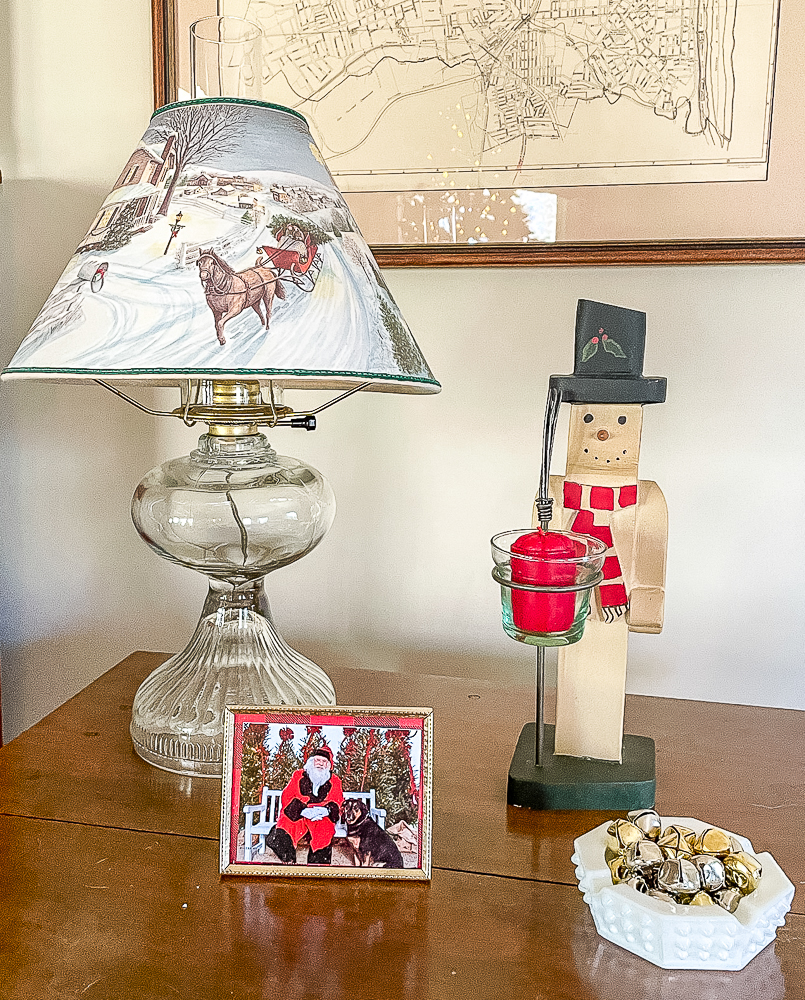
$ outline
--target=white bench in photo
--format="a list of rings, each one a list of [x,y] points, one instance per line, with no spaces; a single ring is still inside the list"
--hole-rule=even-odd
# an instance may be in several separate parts
[[[262,791],[261,802],[257,804],[244,806],[243,810],[245,817],[244,858],[245,862],[251,862],[253,853],[265,853],[265,839],[276,823],[280,807],[282,789],[271,789],[264,787]],[[344,799],[361,799],[369,805],[370,816],[381,828],[385,828],[386,810],[376,807],[375,789],[364,791],[344,791]],[[335,831],[335,837],[347,837],[346,827],[339,815]],[[256,850],[252,840],[254,836],[259,837]]]

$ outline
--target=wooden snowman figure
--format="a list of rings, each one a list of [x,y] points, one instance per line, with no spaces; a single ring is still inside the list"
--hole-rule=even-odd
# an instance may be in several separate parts
[[[659,633],[663,623],[668,508],[658,484],[637,478],[644,404],[665,401],[666,379],[642,376],[646,326],[644,312],[580,299],[576,318],[574,375],[551,377],[550,384],[571,407],[565,477],[551,476],[551,492],[554,502],[552,525],[598,538],[608,546],[603,569],[604,579],[591,596],[590,614],[581,640],[559,650],[554,754],[621,763],[622,756],[628,632]]]

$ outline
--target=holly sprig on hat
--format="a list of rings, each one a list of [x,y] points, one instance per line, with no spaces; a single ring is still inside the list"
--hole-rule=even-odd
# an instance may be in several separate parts
[[[627,356],[619,344],[613,340],[605,333],[603,328],[599,328],[598,335],[591,338],[583,347],[581,355],[581,361],[585,362],[591,359],[598,351],[600,345],[608,353],[616,357],[623,358]]]

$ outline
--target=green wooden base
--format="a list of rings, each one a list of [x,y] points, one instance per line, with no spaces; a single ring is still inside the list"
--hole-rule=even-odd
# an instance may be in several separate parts
[[[544,729],[544,762],[540,767],[534,766],[536,723],[529,723],[522,730],[509,771],[507,800],[509,804],[535,809],[568,810],[603,810],[621,812],[637,808],[652,808],[655,800],[655,746],[652,738],[625,734],[623,742],[623,763],[617,763],[554,754],[555,727],[547,724]]]

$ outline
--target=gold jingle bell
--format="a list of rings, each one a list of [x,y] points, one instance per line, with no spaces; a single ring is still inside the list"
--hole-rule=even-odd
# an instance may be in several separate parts
[[[695,906],[712,906],[717,905],[715,900],[706,891],[702,890],[697,892],[690,901],[690,905]]]
[[[726,873],[726,880],[727,886],[737,889],[742,895],[746,895],[754,891],[757,887],[762,874],[762,865],[756,858],[744,851],[728,854],[723,860]]]
[[[672,824],[663,831],[657,841],[659,845],[672,851],[682,852],[693,855],[693,844],[696,835],[694,831],[681,825],[676,824]]]
[[[661,819],[658,813],[652,809],[640,809],[627,812],[627,819],[640,829],[645,837],[653,841],[658,839],[662,831]]]
[[[623,819],[616,819],[607,827],[607,840],[606,845],[608,849],[618,852],[623,850],[631,844],[643,839],[644,835],[641,829],[627,820]]]
[[[715,897],[718,904],[732,914],[735,912],[743,895],[736,888],[726,888],[716,892]]]
[[[693,856],[692,850],[685,847],[675,847],[664,845],[660,847],[660,848],[665,858],[670,859],[682,858],[690,860]]]
[[[726,871],[722,860],[712,855],[696,855],[690,859],[699,871],[702,885],[705,890],[712,892],[724,888],[726,881]]]
[[[626,864],[634,873],[643,875],[659,868],[665,859],[661,849],[654,841],[645,839],[629,845],[624,854]]]
[[[629,868],[623,855],[618,854],[608,862],[613,884],[618,884],[626,882],[634,875],[630,868]]]
[[[693,896],[701,887],[699,869],[690,861],[683,858],[669,859],[662,863],[657,876],[657,888],[676,896]]]
[[[710,827],[705,830],[695,838],[693,845],[696,854],[706,854],[720,856],[724,856],[728,854],[732,851],[732,839],[729,834],[717,828]]]

